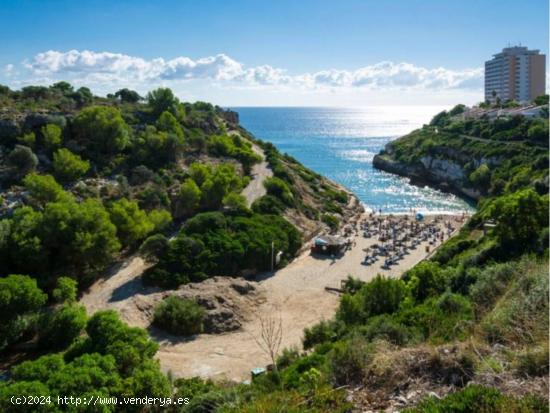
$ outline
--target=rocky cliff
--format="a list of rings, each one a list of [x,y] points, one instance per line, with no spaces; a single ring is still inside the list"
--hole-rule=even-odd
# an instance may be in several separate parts
[[[391,154],[386,150],[376,155],[373,160],[373,164],[375,168],[406,177],[410,178],[412,183],[418,185],[424,185],[428,184],[446,192],[450,192],[478,201],[482,195],[481,191],[468,185],[467,180],[467,175],[463,166],[459,163],[452,159],[444,159],[435,157],[431,155],[424,156],[414,163],[401,162],[392,158]]]

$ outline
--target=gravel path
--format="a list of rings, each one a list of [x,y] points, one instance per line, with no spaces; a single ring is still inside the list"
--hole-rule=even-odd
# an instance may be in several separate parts
[[[247,201],[247,205],[250,207],[255,200],[266,194],[266,190],[264,184],[265,179],[273,176],[273,172],[269,167],[264,154],[261,148],[254,144],[253,144],[252,148],[257,154],[261,156],[262,160],[260,163],[254,165],[251,173],[252,179],[245,189],[242,191],[242,195],[244,195]]]
[[[140,277],[149,266],[138,254],[134,254],[126,259],[121,263],[114,266],[106,276],[95,283],[90,288],[82,297],[81,302],[87,309],[90,314],[100,309],[104,309],[109,308],[121,311],[125,300],[137,294],[147,294],[157,291],[157,289],[144,287],[141,281]],[[261,148],[253,143],[253,150],[262,157],[262,161],[254,166],[252,170],[252,179],[242,193],[246,198],[249,206],[257,199],[267,193],[263,184],[266,178],[274,175],[265,160],[265,156]],[[178,231],[169,235],[169,239],[172,240],[177,236]],[[229,133],[238,133],[236,130]],[[132,316],[127,319],[132,320]]]

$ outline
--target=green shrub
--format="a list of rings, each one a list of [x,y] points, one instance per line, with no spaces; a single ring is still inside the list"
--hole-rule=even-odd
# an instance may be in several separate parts
[[[330,227],[331,230],[335,230],[339,227],[339,222],[338,218],[333,215],[329,214],[323,214],[321,217],[321,221],[323,222]]]
[[[140,254],[142,255],[147,262],[155,262],[161,256],[165,253],[167,249],[169,244],[169,240],[164,235],[160,234],[156,234],[147,238],[142,244],[139,249]]]
[[[181,378],[175,380],[174,385],[177,389],[175,397],[188,398],[193,399],[203,394],[205,394],[211,391],[216,390],[215,384],[210,380],[204,380],[198,377],[194,377],[189,379]]]
[[[29,147],[20,145],[16,145],[14,149],[9,153],[8,158],[8,164],[14,168],[16,177],[18,178],[23,176],[37,167],[39,163],[38,158]]]
[[[531,257],[526,257],[519,265],[515,276],[506,288],[505,293],[500,296],[493,307],[484,317],[481,321],[482,330],[490,342],[501,342],[511,344],[531,344],[548,339],[548,324],[549,320],[548,307],[549,282],[548,275],[548,262],[535,260]]]
[[[343,289],[346,293],[353,294],[357,293],[365,284],[365,282],[353,277],[349,274],[345,281],[343,287]]]
[[[548,376],[549,370],[549,355],[548,342],[545,342],[542,347],[536,347],[519,354],[515,363],[515,367],[518,373],[523,376]]]
[[[264,214],[281,215],[286,208],[285,204],[278,198],[271,195],[265,195],[254,201],[251,207],[254,212]]]
[[[368,319],[367,325],[361,327],[360,330],[361,334],[369,341],[373,341],[376,339],[382,339],[397,345],[405,345],[409,340],[410,334],[406,326],[395,321],[392,316],[385,314]]]
[[[510,252],[519,251],[525,251],[530,249],[536,241],[541,230],[548,227],[548,218],[549,214],[548,205],[548,197],[540,197],[532,188],[507,195],[498,198],[488,206],[488,214],[496,223],[495,233],[503,246],[505,246]]]
[[[71,303],[76,301],[78,290],[78,282],[72,278],[66,277],[59,277],[57,280],[57,285],[52,294],[56,302],[61,303]]]
[[[244,269],[271,270],[272,245],[275,252],[282,251],[282,263],[294,256],[301,244],[300,234],[295,227],[283,218],[278,216],[253,214],[249,216],[224,215],[218,211],[198,214],[186,221],[183,229],[175,240],[169,244],[167,251],[160,257],[158,265],[145,273],[145,280],[153,284],[173,288],[182,283],[193,281],[200,281],[212,275],[235,275]]]
[[[412,334],[418,334],[424,339],[428,339],[434,343],[446,342],[455,339],[461,339],[465,338],[471,327],[471,323],[474,317],[472,304],[464,297],[456,294],[448,293],[443,294],[443,295],[426,300],[423,304],[401,311],[395,318],[396,322],[404,325],[409,328]]]
[[[85,175],[90,167],[90,163],[79,156],[64,148],[63,148],[56,151],[53,155],[53,165],[55,176],[62,182],[71,182]]]
[[[376,316],[382,314],[391,314],[397,311],[406,295],[406,288],[405,283],[401,280],[390,278],[386,278],[378,274],[374,279],[366,283],[357,294],[361,297],[362,305],[362,309],[366,317]]]
[[[403,413],[422,413],[426,412],[435,413],[468,413],[472,412],[493,413],[530,413],[538,412],[542,413],[548,411],[548,407],[545,401],[528,396],[522,399],[518,399],[502,395],[498,390],[477,385],[471,385],[460,391],[453,393],[442,399],[432,397],[424,399],[419,405],[413,408],[403,410]]]
[[[205,315],[205,310],[195,301],[174,296],[170,296],[165,299],[155,308],[154,315],[153,324],[158,327],[176,335],[191,335],[201,333],[203,329],[203,322]]]
[[[309,328],[304,329],[303,347],[307,350],[307,349],[311,348],[317,344],[320,344],[328,341],[332,341],[336,338],[335,327],[334,323],[330,321],[323,320]]]
[[[282,179],[275,177],[270,177],[264,181],[264,185],[266,189],[268,195],[271,195],[281,200],[285,204],[289,206],[294,206],[294,199],[293,195],[288,186]]]
[[[284,348],[283,350],[277,359],[276,363],[279,370],[283,369],[289,366],[294,362],[299,359],[300,353],[298,349],[294,347],[289,348]]]
[[[372,350],[362,338],[358,337],[353,338],[335,343],[332,350],[329,354],[329,360],[331,380],[336,386],[348,385],[352,384],[361,383],[365,377],[366,369],[371,357]]]
[[[281,372],[281,377],[285,388],[299,388],[303,382],[301,380],[302,375],[313,368],[320,370],[322,370],[326,362],[326,356],[314,353],[309,355],[299,358],[288,367]]]
[[[86,311],[83,306],[69,305],[65,305],[50,315],[46,317],[44,330],[40,333],[40,342],[41,346],[51,349],[63,349],[69,346],[80,334],[86,325],[87,319]]]
[[[430,297],[437,295],[445,290],[447,282],[440,268],[437,263],[429,261],[422,261],[406,273],[404,278],[407,282],[407,286],[410,291],[412,296],[417,303],[419,303]]]
[[[479,273],[476,281],[470,288],[469,292],[472,300],[481,311],[491,308],[498,298],[503,294],[517,270],[517,266],[513,263],[502,263],[484,267]]]
[[[111,155],[124,149],[130,143],[129,129],[117,108],[104,106],[92,106],[83,109],[74,117],[73,126],[74,135],[78,143],[85,147],[97,162],[104,162],[103,155]]]
[[[111,220],[117,229],[117,237],[126,245],[131,245],[144,238],[154,229],[154,225],[144,211],[140,209],[136,201],[130,201],[125,198],[119,200],[114,202],[109,209],[109,212]]]
[[[41,128],[41,131],[46,147],[50,148],[54,148],[60,145],[62,140],[61,136],[62,132],[61,128],[55,124],[47,124]]]

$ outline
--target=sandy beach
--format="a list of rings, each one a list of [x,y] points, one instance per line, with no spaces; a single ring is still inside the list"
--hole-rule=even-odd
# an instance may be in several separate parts
[[[203,334],[190,338],[174,337],[154,331],[152,335],[160,346],[157,356],[164,371],[171,371],[175,377],[192,377],[196,376],[239,381],[248,379],[252,368],[269,364],[269,359],[256,342],[261,333],[260,318],[272,317],[281,318],[283,331],[281,348],[295,346],[300,349],[304,328],[333,317],[339,301],[339,293],[325,288],[339,289],[342,281],[350,275],[363,281],[368,281],[378,274],[397,277],[433,252],[441,243],[441,233],[447,239],[458,231],[465,221],[465,217],[460,215],[427,215],[419,225],[412,214],[395,216],[366,213],[345,224],[339,235],[343,235],[350,248],[338,257],[312,255],[308,249],[285,267],[273,273],[260,274],[253,283],[258,291],[259,298],[245,308],[240,308],[241,328],[235,331],[218,334]],[[149,327],[152,316],[151,308],[169,293],[143,286],[140,276],[148,266],[139,256],[129,257],[125,264],[115,269],[110,276],[95,283],[81,299],[89,314],[106,309],[115,309],[129,325],[145,328]],[[411,245],[415,238],[418,245],[411,249],[389,268],[384,266],[386,261],[403,251],[401,246],[394,246],[393,238],[400,239],[412,229],[420,232],[416,237],[411,237],[404,245]],[[375,245],[392,248],[384,255],[378,255],[373,262],[365,263],[365,257],[374,255]],[[221,286],[218,294],[224,298],[226,291]],[[390,240],[380,241],[389,236]]]
[[[426,245],[432,251],[440,242],[431,246],[428,240],[422,242],[399,262],[388,269],[383,269],[384,260],[380,259],[372,265],[367,266],[362,263],[366,255],[365,249],[381,243],[376,237],[366,238],[360,229],[349,236],[353,246],[342,257],[333,259],[312,256],[308,250],[284,268],[272,274],[265,274],[259,282],[265,293],[265,301],[238,331],[217,335],[200,335],[192,340],[176,340],[172,339],[160,340],[160,349],[157,355],[165,372],[169,370],[177,377],[189,377],[198,376],[241,381],[249,378],[251,368],[268,364],[269,360],[259,347],[254,338],[260,335],[259,317],[272,315],[281,316],[283,328],[283,339],[281,348],[293,346],[300,348],[304,329],[324,319],[332,318],[338,305],[339,297],[337,293],[327,291],[324,287],[340,288],[340,281],[351,275],[367,282],[379,273],[388,276],[397,277],[427,256]],[[454,235],[464,222],[462,216],[425,216],[424,224],[438,221],[435,225],[447,231],[446,225],[452,225]],[[394,221],[403,222],[404,216],[392,217]],[[368,219],[368,214],[361,217],[361,220]]]

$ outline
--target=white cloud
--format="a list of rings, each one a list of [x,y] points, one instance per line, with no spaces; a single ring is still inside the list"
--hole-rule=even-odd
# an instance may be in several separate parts
[[[396,63],[386,61],[352,70],[329,69],[312,73],[290,75],[283,69],[265,65],[248,68],[243,64],[224,54],[206,57],[195,60],[183,56],[168,60],[162,58],[148,59],[117,53],[70,50],[66,52],[50,50],[36,55],[23,65],[34,74],[54,78],[68,77],[83,81],[102,82],[143,82],[147,83],[160,82],[187,81],[199,79],[206,79],[230,83],[240,86],[277,86],[307,89],[338,88],[391,89],[418,89],[422,90],[447,89],[481,89],[482,69],[451,70],[443,68],[428,69],[409,63]]]
[[[15,70],[15,66],[12,64],[6,64],[2,69],[3,74],[7,77],[11,77],[16,73]]]

